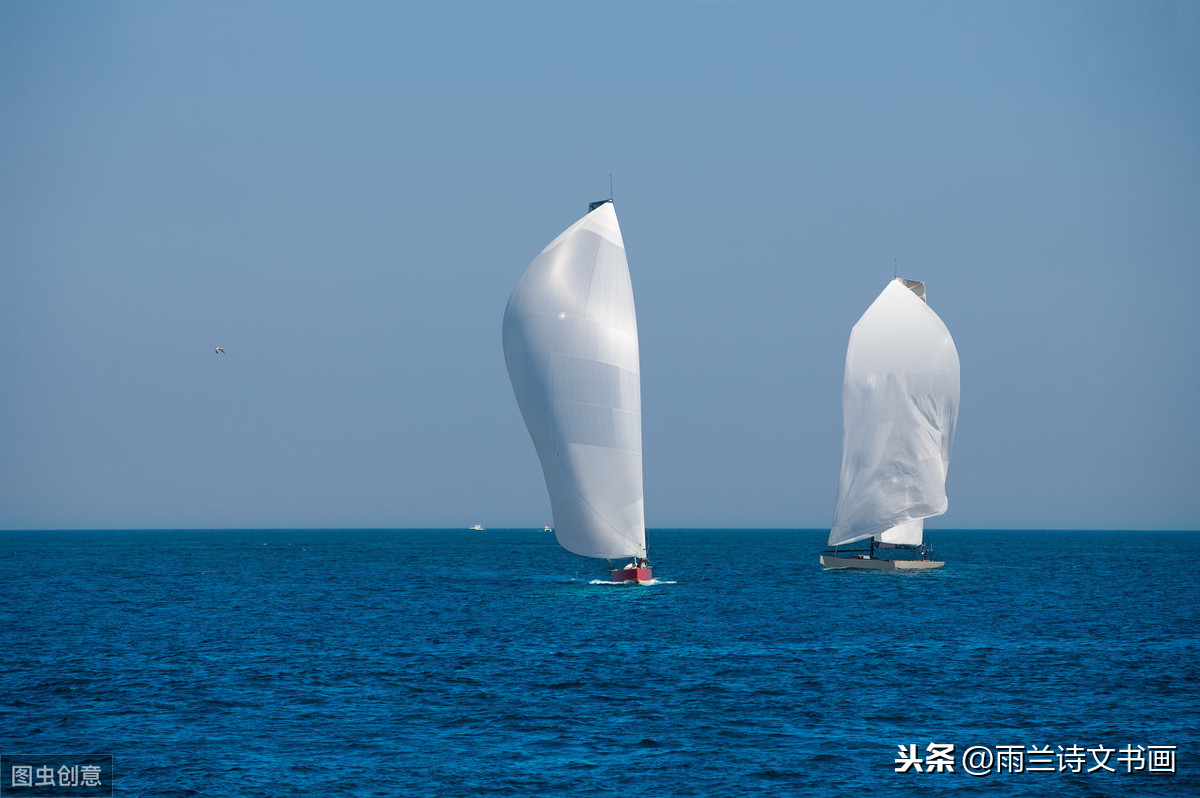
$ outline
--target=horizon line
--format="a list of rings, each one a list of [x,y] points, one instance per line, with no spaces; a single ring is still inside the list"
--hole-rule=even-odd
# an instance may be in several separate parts
[[[304,527],[205,526],[187,527],[138,526],[134,527],[22,527],[0,528],[0,534],[11,532],[206,532],[241,531],[273,532],[288,531],[296,532],[339,531],[353,532],[364,531],[447,531],[493,532],[502,531],[545,531],[538,526],[508,526],[486,527],[482,530],[458,526],[360,526],[348,527],[326,526]],[[1171,532],[1200,533],[1200,528],[1164,528],[1142,527],[1135,528],[1101,527],[990,527],[926,527],[925,532]],[[672,526],[646,527],[646,532],[711,531],[727,531],[829,532],[829,527],[811,527],[765,526],[735,527],[719,526]]]

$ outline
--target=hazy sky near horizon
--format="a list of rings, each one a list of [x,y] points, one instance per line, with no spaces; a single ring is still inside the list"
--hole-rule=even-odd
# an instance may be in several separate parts
[[[1200,2],[617,2],[85,3],[4,2],[0,17],[0,528],[538,526],[551,521],[541,473],[505,374],[499,326],[510,291],[535,254],[613,186],[634,283],[640,329],[647,526],[829,527],[840,465],[842,369],[849,330],[894,273],[927,282],[929,300],[955,337],[962,365],[961,410],[948,487],[951,510],[930,527],[1200,529]]]

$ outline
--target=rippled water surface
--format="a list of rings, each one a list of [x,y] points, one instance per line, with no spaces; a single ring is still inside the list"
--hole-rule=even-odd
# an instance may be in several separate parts
[[[651,530],[651,552],[661,584],[640,587],[591,584],[606,575],[604,564],[569,555],[541,531],[236,531],[0,532],[0,753],[112,753],[118,796],[588,795],[639,792],[655,795],[833,795],[875,791],[889,795],[1200,796],[1200,577],[1200,533],[931,531],[944,570],[921,574],[824,572],[816,562],[824,532]],[[954,744],[957,757],[970,746],[1177,746],[1176,774],[1129,772],[1112,756],[1116,773],[963,773],[896,773],[898,745]]]

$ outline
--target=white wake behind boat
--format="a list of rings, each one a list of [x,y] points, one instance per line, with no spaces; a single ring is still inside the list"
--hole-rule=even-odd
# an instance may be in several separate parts
[[[948,507],[945,484],[959,406],[959,359],[952,337],[939,316],[927,305],[924,283],[896,278],[889,284],[853,327],[847,351],[843,388],[843,455],[837,501],[827,549],[819,558],[826,569],[899,570],[925,570],[943,567],[923,541],[924,519],[945,513]],[[869,539],[867,547],[848,549],[842,547]]]
[[[553,530],[560,545],[574,554],[609,560],[612,581],[639,583],[653,578],[647,559],[643,502],[642,453],[639,349],[632,287],[623,241],[612,199],[590,204],[588,213],[555,238],[527,268],[510,297],[503,321],[503,349],[513,390],[542,467],[552,511]],[[613,566],[611,560],[628,560],[628,566]]]

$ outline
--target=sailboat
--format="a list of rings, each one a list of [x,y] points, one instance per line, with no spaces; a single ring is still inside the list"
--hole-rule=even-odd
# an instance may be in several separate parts
[[[821,554],[820,563],[827,569],[914,570],[941,568],[945,562],[934,560],[931,548],[923,542],[924,519],[943,514],[948,507],[945,483],[957,418],[959,399],[959,358],[951,335],[939,316],[928,306],[923,282],[894,278],[853,326],[847,350],[843,388],[843,453],[838,496],[828,544],[832,549]],[[841,547],[868,539],[868,546],[847,550]]]
[[[503,320],[503,345],[506,364],[515,397],[541,463],[552,510],[553,530],[560,545],[574,554],[608,560],[612,582],[642,583],[654,578],[647,557],[643,502],[640,377],[638,341],[633,293],[623,241],[612,199],[589,203],[589,212],[555,238],[529,265],[510,296]],[[628,565],[613,565],[612,561],[629,559]]]

